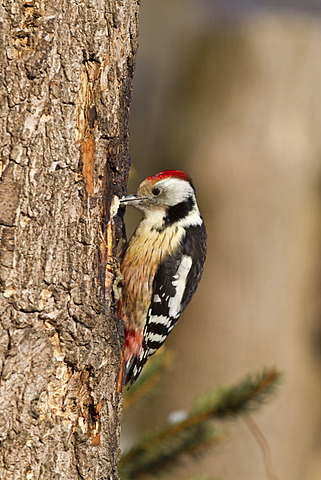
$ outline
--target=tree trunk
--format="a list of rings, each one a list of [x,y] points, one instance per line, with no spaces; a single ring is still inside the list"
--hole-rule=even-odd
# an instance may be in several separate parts
[[[110,219],[111,196],[124,194],[129,168],[128,141],[128,114],[137,38],[138,0],[98,0],[83,2],[56,0],[16,2],[2,0],[0,13],[3,43],[0,49],[2,70],[1,87],[1,113],[0,254],[1,305],[0,336],[0,479],[118,479],[120,394],[116,392],[122,339],[111,294],[112,265],[107,258],[115,254],[115,246],[122,233],[121,218]]]

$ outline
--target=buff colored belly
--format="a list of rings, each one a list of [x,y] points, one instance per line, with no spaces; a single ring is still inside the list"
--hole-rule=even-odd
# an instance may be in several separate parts
[[[124,280],[124,286],[122,300],[122,317],[125,323],[125,329],[142,329],[145,323],[148,310],[152,296],[153,279],[158,269],[159,264],[178,247],[184,232],[182,228],[175,227],[167,228],[162,232],[155,231],[148,227],[143,220],[130,240],[130,241],[121,264],[121,270]]]

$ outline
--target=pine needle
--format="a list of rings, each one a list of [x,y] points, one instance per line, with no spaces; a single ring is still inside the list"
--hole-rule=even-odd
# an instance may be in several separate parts
[[[238,384],[228,387],[221,387],[208,394],[203,396],[197,403],[193,411],[195,418],[202,419],[210,418],[224,419],[244,413],[249,413],[256,409],[266,401],[274,392],[281,379],[281,375],[275,368],[270,369],[265,369],[261,372],[257,374],[248,376]]]
[[[213,428],[208,425],[194,425],[194,426],[167,440],[162,442],[158,442],[154,445],[151,443],[145,444],[141,444],[130,451],[122,459],[119,466],[119,473],[122,480],[128,478],[138,480],[148,474],[156,476],[166,473],[176,466],[183,457],[183,455],[189,455],[197,458],[201,453],[204,453],[205,449],[214,443],[219,443],[223,437],[221,432],[216,432]],[[150,438],[151,442],[154,439]]]
[[[201,398],[188,416],[183,420],[174,424],[168,424],[160,431],[147,435],[142,439],[126,454],[122,458],[120,464],[120,472],[122,479],[129,478],[139,479],[148,474],[161,474],[176,465],[183,455],[198,455],[210,445],[221,442],[223,438],[222,432],[213,427],[212,421],[232,418],[242,414],[250,412],[257,408],[271,395],[280,379],[280,374],[274,369],[266,370],[256,375],[248,376],[236,386],[222,387]]]

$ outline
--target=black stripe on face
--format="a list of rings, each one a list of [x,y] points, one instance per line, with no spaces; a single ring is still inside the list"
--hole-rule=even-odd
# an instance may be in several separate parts
[[[194,199],[191,195],[188,199],[183,202],[177,204],[168,208],[166,214],[164,218],[164,224],[165,226],[169,226],[186,217],[194,207],[195,203]]]

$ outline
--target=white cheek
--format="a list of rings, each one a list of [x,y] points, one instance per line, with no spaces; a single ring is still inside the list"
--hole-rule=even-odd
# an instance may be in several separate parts
[[[183,180],[176,178],[168,178],[160,181],[157,185],[165,191],[162,198],[166,204],[171,205],[175,205],[182,202],[186,200],[191,196],[194,196],[194,191],[191,185],[187,182]]]

